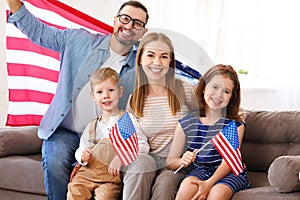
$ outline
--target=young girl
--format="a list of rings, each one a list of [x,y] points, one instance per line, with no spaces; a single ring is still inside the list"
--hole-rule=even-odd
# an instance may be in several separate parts
[[[178,169],[182,164],[184,168],[188,168],[190,171],[186,177],[182,182],[176,197],[177,200],[204,199],[223,200],[230,199],[238,191],[248,188],[250,185],[245,171],[236,176],[232,173],[229,167],[218,152],[210,142],[203,150],[196,154],[197,149],[199,149],[209,141],[229,123],[235,121],[238,128],[238,137],[241,145],[244,132],[244,125],[242,116],[239,112],[240,100],[240,86],[237,74],[231,66],[227,65],[216,65],[206,72],[201,78],[195,92],[198,99],[200,113],[193,113],[186,116],[180,120],[176,128],[175,135],[167,161],[168,168],[174,170]],[[185,145],[189,145],[187,151],[182,155]]]
[[[193,85],[181,81],[175,78],[175,57],[172,43],[168,37],[161,33],[157,33],[153,32],[146,35],[142,39],[139,45],[136,61],[136,71],[135,90],[129,101],[129,108],[137,117],[143,132],[147,137],[150,147],[150,154],[156,162],[157,168],[156,173],[156,177],[154,177],[152,190],[151,199],[174,199],[180,183],[184,176],[180,173],[174,175],[172,170],[166,169],[166,160],[174,135],[174,131],[179,119],[188,113],[188,107],[194,96]],[[143,187],[151,187],[151,185],[143,185]]]

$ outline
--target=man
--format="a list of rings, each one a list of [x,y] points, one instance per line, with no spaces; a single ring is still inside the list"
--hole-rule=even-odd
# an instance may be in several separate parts
[[[89,95],[88,81],[91,74],[98,68],[102,66],[110,66],[119,72],[125,92],[120,102],[121,109],[124,109],[129,95],[133,89],[135,69],[135,51],[133,51],[133,45],[148,31],[145,27],[149,18],[147,10],[139,1],[128,1],[123,4],[114,18],[114,29],[113,34],[104,36],[100,34],[94,34],[82,29],[72,29],[60,30],[46,25],[41,22],[29,12],[20,0],[6,0],[11,12],[8,21],[15,24],[30,40],[44,47],[60,52],[61,61],[60,66],[60,74],[56,93],[46,113],[41,121],[38,133],[39,137],[44,140],[42,148],[44,175],[44,181],[48,199],[61,200],[66,199],[67,186],[72,168],[71,164],[75,162],[74,155],[75,150],[78,148],[80,135],[88,122],[100,114],[96,108]],[[149,181],[155,176],[153,168],[156,168],[153,160],[146,155],[137,159],[127,170],[123,179],[124,184],[123,195],[123,199],[147,199],[151,191],[144,191],[137,187],[141,184],[151,184],[145,176],[149,176]],[[137,173],[140,168],[147,170],[147,173]],[[143,166],[144,162],[148,165]]]

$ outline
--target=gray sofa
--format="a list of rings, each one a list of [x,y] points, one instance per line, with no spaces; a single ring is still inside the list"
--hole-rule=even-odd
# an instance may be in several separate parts
[[[246,129],[242,147],[242,151],[243,159],[247,166],[250,180],[252,184],[252,188],[244,191],[241,191],[234,195],[233,200],[245,200],[249,199],[254,200],[277,199],[300,200],[300,183],[298,175],[300,171],[300,111],[291,112],[291,111],[274,112],[262,111],[249,111],[246,120]],[[0,128],[0,196],[1,200],[10,200],[14,199],[31,200],[45,200],[46,196],[43,181],[43,174],[40,151],[42,142],[36,136],[37,127],[21,127],[19,128]]]

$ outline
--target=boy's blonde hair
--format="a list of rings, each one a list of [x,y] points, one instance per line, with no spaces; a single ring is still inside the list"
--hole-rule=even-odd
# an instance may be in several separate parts
[[[94,86],[110,78],[114,79],[119,86],[119,76],[117,72],[109,67],[101,67],[94,72],[90,78],[90,82],[91,90],[92,91],[94,90]]]

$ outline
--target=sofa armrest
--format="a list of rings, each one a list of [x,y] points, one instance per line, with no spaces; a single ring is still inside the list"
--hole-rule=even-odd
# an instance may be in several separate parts
[[[38,138],[37,133],[38,127],[34,126],[29,126],[31,127],[8,127],[0,128],[0,157],[8,156],[13,155],[19,155],[32,154],[39,153],[41,152],[42,140]]]
[[[270,185],[274,187],[276,191],[285,193],[289,192],[300,191],[300,182],[299,178],[300,166],[300,155],[298,156],[281,156],[275,159],[271,164],[268,171],[268,178]]]

